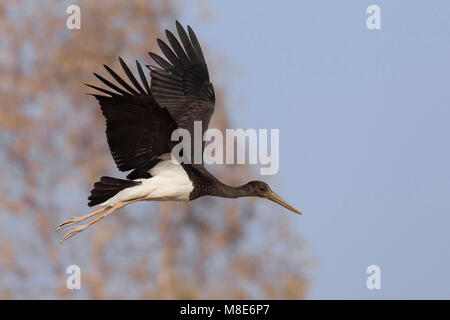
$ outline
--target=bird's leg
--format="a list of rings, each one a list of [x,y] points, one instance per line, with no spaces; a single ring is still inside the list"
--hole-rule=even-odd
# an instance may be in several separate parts
[[[110,208],[110,209],[91,221],[82,225],[72,228],[71,232],[66,233],[60,242],[60,244],[71,237],[82,231],[90,225],[91,225],[102,219],[119,208],[120,203]]]
[[[63,222],[59,225],[57,229],[53,230],[56,231],[57,231],[72,225],[79,222],[83,221],[104,211],[105,210],[109,208],[107,207],[102,207],[102,208],[80,217],[72,217],[68,220]]]
[[[91,225],[92,225],[101,220],[108,215],[128,204],[138,201],[145,200],[145,198],[141,198],[137,199],[120,202],[112,207],[108,210],[100,215],[94,219],[82,225],[75,227],[63,237],[60,243],[62,243],[66,240],[73,236],[82,231]]]

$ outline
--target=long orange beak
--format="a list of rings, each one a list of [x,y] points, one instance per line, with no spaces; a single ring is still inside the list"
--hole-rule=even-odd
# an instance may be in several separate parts
[[[270,191],[265,197],[270,200],[277,203],[282,206],[298,214],[302,215],[302,213],[289,204],[279,196],[275,193],[272,191]]]

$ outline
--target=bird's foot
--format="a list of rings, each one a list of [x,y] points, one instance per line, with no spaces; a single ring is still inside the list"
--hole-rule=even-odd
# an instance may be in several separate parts
[[[84,216],[80,217],[74,217],[60,224],[58,228],[55,231],[62,229],[79,222],[87,219],[93,216],[98,215],[97,217],[86,223],[82,225],[75,227],[69,232],[64,236],[60,242],[61,243],[87,228],[88,227],[96,223],[101,220],[108,215],[128,204],[138,201],[146,200],[143,198],[135,199],[121,202],[120,202],[112,207],[104,207],[97,210]]]
[[[58,231],[62,229],[70,226],[79,222],[83,220],[82,217],[71,217],[70,219],[61,223],[54,231]]]
[[[78,226],[73,228],[71,231],[64,235],[65,236],[61,239],[60,244],[64,242],[66,240],[70,238],[80,232],[84,230],[88,225],[86,224],[84,225]]]
[[[85,220],[102,212],[108,208],[104,207],[90,213],[80,217],[72,217],[68,220],[60,224],[54,231],[58,231],[62,229],[70,226],[77,223]]]

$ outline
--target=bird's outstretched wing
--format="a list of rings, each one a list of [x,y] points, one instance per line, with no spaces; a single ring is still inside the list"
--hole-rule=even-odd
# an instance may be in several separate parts
[[[213,87],[210,81],[207,66],[200,45],[196,36],[192,30],[188,25],[188,35],[186,32],[177,20],[176,25],[181,44],[170,31],[166,30],[166,35],[171,47],[158,38],[157,42],[167,60],[154,53],[149,52],[149,54],[160,67],[149,66],[151,73],[151,90],[153,95],[161,106],[168,109],[172,117],[176,122],[179,128],[183,128],[189,130],[193,138],[194,121],[202,121],[202,134],[208,128],[211,117],[214,111],[215,96]]]
[[[93,94],[99,102],[102,111],[106,119],[106,134],[111,153],[119,170],[124,171],[135,170],[126,177],[130,179],[151,177],[147,172],[157,161],[157,157],[165,153],[171,152],[173,145],[171,141],[171,134],[178,127],[166,109],[161,108],[151,93],[147,80],[140,64],[136,60],[136,65],[142,85],[140,84],[123,60],[119,58],[120,63],[132,86],[128,83],[109,67],[105,65],[106,69],[119,85],[114,84],[96,73],[93,74],[107,86],[109,90],[88,84],[86,85],[106,95]]]

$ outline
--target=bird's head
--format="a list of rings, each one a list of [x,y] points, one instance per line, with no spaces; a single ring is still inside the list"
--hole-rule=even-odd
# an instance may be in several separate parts
[[[251,181],[244,186],[244,189],[249,196],[254,196],[268,199],[279,204],[288,209],[298,214],[302,214],[302,213],[289,204],[274,192],[271,189],[268,184],[262,181]]]

